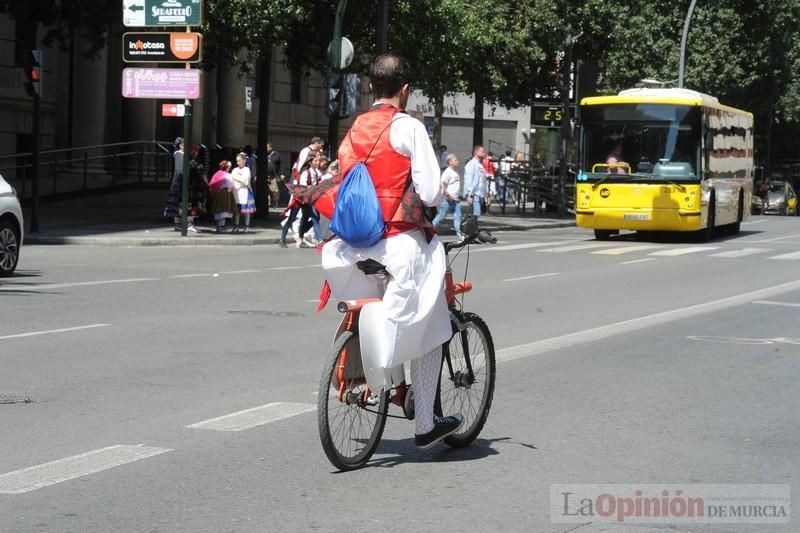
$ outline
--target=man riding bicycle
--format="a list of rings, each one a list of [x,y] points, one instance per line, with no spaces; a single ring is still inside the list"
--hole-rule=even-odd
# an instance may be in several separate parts
[[[338,238],[327,242],[322,249],[322,267],[333,297],[340,299],[381,298],[379,302],[364,307],[361,318],[376,326],[360,329],[361,347],[369,347],[382,369],[385,388],[396,385],[389,370],[410,360],[415,406],[415,445],[420,448],[429,448],[459,429],[464,419],[460,414],[446,417],[434,417],[434,404],[442,361],[442,346],[452,335],[449,313],[443,289],[446,260],[443,247],[424,214],[424,206],[435,206],[440,203],[439,162],[423,124],[404,112],[410,92],[408,63],[394,53],[376,57],[370,67],[370,86],[375,98],[371,110],[357,118],[339,148],[338,157],[343,176],[359,161],[364,162],[375,186],[386,226],[383,238],[376,244],[367,248],[354,248]],[[385,282],[362,271],[357,263],[372,260],[382,264],[389,275]]]

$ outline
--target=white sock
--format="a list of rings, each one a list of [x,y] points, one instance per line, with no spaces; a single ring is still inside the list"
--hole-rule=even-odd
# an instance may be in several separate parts
[[[411,376],[414,394],[415,414],[415,433],[420,434],[428,433],[434,428],[433,411],[436,391],[440,373],[442,354],[440,345],[433,350],[418,358],[411,361]]]

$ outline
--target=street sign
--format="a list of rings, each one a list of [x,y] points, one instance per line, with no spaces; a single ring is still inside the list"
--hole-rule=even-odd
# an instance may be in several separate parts
[[[185,104],[162,104],[162,111],[161,113],[162,117],[185,117]]]
[[[340,52],[340,63],[339,68],[343,70],[351,64],[354,56],[354,48],[352,43],[347,37],[341,37]],[[332,57],[333,41],[328,45],[327,52],[330,59]]]
[[[202,36],[198,33],[170,33],[166,32],[150,33],[124,33],[123,38],[123,61],[128,62],[191,63],[196,63],[202,61]]]
[[[197,69],[186,69],[174,68],[170,69],[148,68],[124,68],[122,78],[122,96],[128,98],[179,99],[198,99],[201,95],[201,71]]]
[[[245,89],[245,108],[246,112],[252,112],[253,105],[253,101],[254,87],[246,86]]]
[[[123,25],[130,27],[157,26],[200,26],[202,22],[202,0],[123,0]]]

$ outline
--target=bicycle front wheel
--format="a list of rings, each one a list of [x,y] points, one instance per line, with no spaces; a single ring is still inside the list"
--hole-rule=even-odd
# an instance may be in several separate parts
[[[378,445],[386,422],[386,415],[388,408],[388,393],[384,392],[377,393],[369,392],[361,365],[358,336],[351,331],[345,331],[337,339],[332,348],[320,381],[318,404],[318,424],[320,438],[324,452],[332,464],[340,470],[345,471],[363,467],[371,457]]]
[[[492,337],[487,325],[480,317],[472,313],[464,313],[462,318],[464,327],[460,331],[454,322],[454,334],[450,341],[443,346],[443,359],[439,387],[435,404],[437,414],[445,416],[460,413],[464,416],[464,423],[459,431],[447,437],[444,442],[453,447],[466,447],[477,438],[486,422],[492,404],[495,381],[496,362]]]

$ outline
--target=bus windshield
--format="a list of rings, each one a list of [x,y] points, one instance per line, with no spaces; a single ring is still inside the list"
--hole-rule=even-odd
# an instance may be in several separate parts
[[[581,113],[583,132],[583,144],[580,180],[589,181],[598,180],[620,182],[630,181],[677,182],[693,182],[699,180],[700,168],[701,111],[699,107],[684,105],[660,104],[619,104],[583,106]]]

